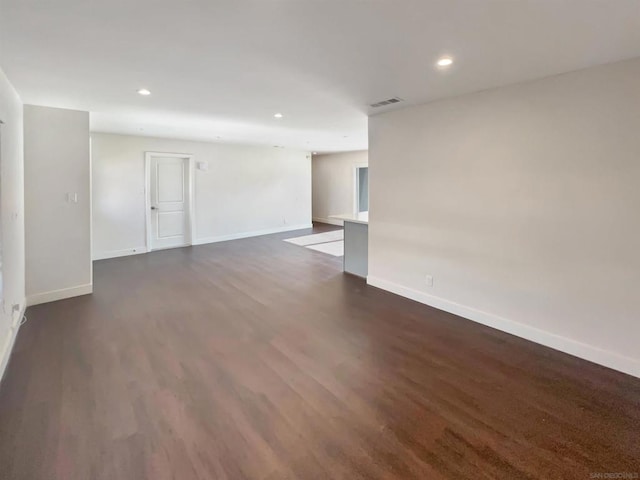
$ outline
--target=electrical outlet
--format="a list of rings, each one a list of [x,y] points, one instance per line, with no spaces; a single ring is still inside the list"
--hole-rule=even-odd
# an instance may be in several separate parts
[[[433,287],[433,276],[429,275],[426,275],[425,279],[426,283],[427,286],[432,287]]]
[[[20,311],[20,304],[13,304],[12,307],[12,312],[15,312]]]

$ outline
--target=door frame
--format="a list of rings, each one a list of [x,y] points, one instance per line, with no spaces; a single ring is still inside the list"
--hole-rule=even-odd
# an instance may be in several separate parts
[[[368,168],[370,164],[362,162],[360,163],[353,163],[353,170],[352,185],[354,186],[353,191],[354,192],[353,197],[353,212],[356,216],[358,214],[359,206],[359,179],[358,170],[362,168]]]
[[[145,154],[145,209],[146,251],[149,252],[153,251],[152,246],[151,211],[150,186],[151,162],[154,157],[169,158],[177,158],[185,160],[187,164],[186,170],[188,177],[187,185],[188,189],[186,203],[188,213],[187,215],[186,246],[192,245],[195,240],[194,183],[195,163],[193,154],[155,152],[147,151]],[[181,248],[179,247],[170,247],[173,248]]]

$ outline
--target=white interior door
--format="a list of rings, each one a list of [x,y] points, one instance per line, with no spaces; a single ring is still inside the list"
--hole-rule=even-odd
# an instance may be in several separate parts
[[[171,248],[184,246],[189,244],[190,240],[188,231],[189,227],[189,158],[151,156],[149,164],[149,173],[150,233],[149,238],[151,243],[148,249],[153,250]]]

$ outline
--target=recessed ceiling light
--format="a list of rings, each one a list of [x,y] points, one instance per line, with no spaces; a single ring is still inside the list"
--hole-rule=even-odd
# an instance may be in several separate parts
[[[450,57],[443,57],[439,59],[438,58],[437,65],[440,67],[446,67],[452,65],[453,61]]]
[[[140,95],[147,96],[151,94],[151,92],[147,89],[142,88],[144,89],[139,89],[138,92]]]
[[[278,113],[274,114],[274,117],[279,119],[280,118],[284,117],[283,116],[281,113]]]
[[[313,155],[317,155],[317,152],[313,151],[315,152],[312,152]]]

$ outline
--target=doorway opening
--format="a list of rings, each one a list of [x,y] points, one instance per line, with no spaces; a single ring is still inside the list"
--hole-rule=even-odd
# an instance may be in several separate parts
[[[146,188],[146,211],[147,251],[181,247],[192,245],[194,237],[193,231],[195,223],[193,216],[193,156],[188,154],[182,154],[147,152],[145,156]]]
[[[364,213],[369,211],[369,183],[368,166],[355,166],[355,179],[354,212],[355,214]]]

